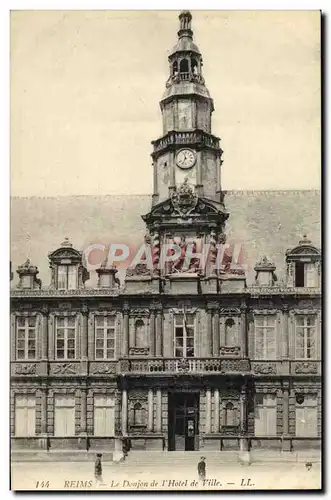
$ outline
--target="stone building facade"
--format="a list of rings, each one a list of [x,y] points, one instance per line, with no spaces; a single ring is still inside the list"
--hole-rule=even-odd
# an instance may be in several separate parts
[[[217,267],[218,250],[225,242],[227,214],[221,182],[222,151],[219,138],[212,134],[211,118],[214,106],[202,75],[202,55],[193,40],[190,12],[180,14],[179,40],[169,56],[170,75],[160,104],[163,118],[163,136],[153,142],[154,188],[150,212],[142,216],[146,227],[145,248],[150,251],[152,266],[140,264],[127,269],[124,285],[117,278],[117,269],[105,263],[97,269],[98,286],[87,287],[89,276],[82,254],[66,239],[60,247],[49,254],[50,284],[45,287],[37,277],[38,269],[28,261],[17,269],[19,280],[11,291],[11,450],[34,449],[49,450],[113,451],[122,449],[123,441],[128,439],[132,449],[161,450],[250,450],[271,448],[286,451],[321,447],[321,251],[305,236],[283,255],[287,279],[278,283],[275,265],[265,256],[256,263],[254,284],[247,283],[243,269],[233,269],[226,259]],[[161,249],[174,243],[184,252],[167,261]],[[196,255],[205,244],[209,249],[209,257],[203,267]],[[190,247],[192,258],[188,263],[184,256]]]

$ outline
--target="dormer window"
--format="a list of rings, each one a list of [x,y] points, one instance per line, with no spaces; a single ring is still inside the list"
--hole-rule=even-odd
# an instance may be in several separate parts
[[[320,286],[319,279],[321,256],[320,250],[313,246],[310,240],[307,239],[307,236],[305,236],[293,250],[288,250],[286,254],[287,270],[287,278],[288,286],[313,288]]]
[[[317,287],[317,278],[316,267],[314,263],[295,262],[295,287]]]
[[[76,265],[58,265],[58,279],[57,281],[59,290],[76,289],[78,285],[78,270]]]
[[[67,237],[63,243],[62,243],[60,248],[49,254],[50,265],[52,272],[51,288],[55,288],[59,290],[73,290],[83,288],[86,280],[89,279],[89,274],[82,263],[82,253],[73,248]]]

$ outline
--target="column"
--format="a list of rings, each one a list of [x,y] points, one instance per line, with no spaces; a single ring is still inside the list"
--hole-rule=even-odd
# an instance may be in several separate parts
[[[42,388],[40,393],[41,395],[41,409],[40,407],[41,413],[41,418],[40,433],[46,435],[47,433],[47,390],[46,388]]]
[[[197,151],[197,159],[196,166],[197,174],[196,189],[198,196],[202,196],[203,194],[203,190],[202,171],[202,151]]]
[[[150,354],[151,356],[155,356],[155,310],[153,309],[151,309],[150,316],[150,342],[149,340]]]
[[[169,156],[170,164],[169,166],[170,170],[170,180],[169,191],[169,195],[175,190],[176,186],[176,181],[175,177],[176,175],[175,173],[176,169],[175,160],[175,156],[174,152],[171,152]]]
[[[246,434],[247,436],[247,401],[246,386],[245,383],[241,390],[240,397],[240,432],[241,436],[240,443],[240,451],[247,451],[248,447],[247,439]]]
[[[46,361],[48,358],[48,309],[43,307],[42,312],[42,329],[41,350],[41,360]]]
[[[127,391],[128,390],[124,389],[122,391],[122,434],[123,436],[127,436],[128,428],[128,400]]]
[[[163,348],[163,344],[162,323],[162,309],[161,311],[160,309],[156,311],[156,324],[155,328],[156,346],[156,354],[157,358],[162,356]]]
[[[288,306],[284,304],[283,309],[283,334],[282,338],[284,347],[283,357],[286,359],[290,358],[289,357],[289,315]]]
[[[282,450],[285,451],[291,451],[291,440],[289,434],[289,387],[290,385],[288,380],[284,380],[282,385],[283,391],[282,398],[283,396],[283,431]]]
[[[85,388],[81,389],[80,404],[80,431],[85,434],[87,431],[87,393]]]
[[[213,356],[215,357],[219,357],[220,351],[220,321],[219,312],[217,309],[214,314],[214,323],[213,342]]]
[[[129,307],[127,303],[125,303],[123,309],[123,357],[127,357],[129,353]]]
[[[157,389],[156,392],[156,427],[155,431],[158,433],[161,433],[162,429],[162,394],[161,389]]]
[[[220,406],[219,393],[219,389],[215,389],[214,392],[214,431],[215,433],[219,433],[220,427]]]
[[[213,341],[212,322],[212,309],[208,307],[207,307],[206,311],[207,315],[207,334],[208,352],[207,356],[212,356],[213,354]]]
[[[206,389],[206,413],[205,428],[205,432],[206,434],[210,434],[211,432],[211,391],[210,389]]]
[[[241,310],[241,357],[244,358],[247,356],[247,344],[246,325],[246,307],[242,307]]]
[[[289,382],[284,380],[283,385],[283,435],[288,435],[289,433]]]
[[[148,432],[152,432],[153,430],[153,389],[149,389],[148,392]]]
[[[83,360],[87,360],[88,358],[88,310],[87,306],[84,305],[82,308],[82,319],[81,340],[81,359]]]

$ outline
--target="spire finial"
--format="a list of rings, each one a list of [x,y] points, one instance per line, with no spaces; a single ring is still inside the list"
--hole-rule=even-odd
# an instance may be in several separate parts
[[[190,12],[188,11],[182,11],[179,16],[180,24],[180,28],[178,32],[178,37],[180,38],[184,36],[188,37],[193,38],[193,33],[191,29],[191,24],[192,16]]]

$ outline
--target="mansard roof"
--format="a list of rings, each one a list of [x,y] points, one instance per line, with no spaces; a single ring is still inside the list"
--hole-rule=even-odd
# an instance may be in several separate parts
[[[123,196],[65,196],[57,198],[13,198],[11,204],[11,252],[12,268],[16,269],[29,256],[38,267],[40,277],[46,286],[50,281],[47,254],[53,248],[57,248],[64,235],[70,235],[70,239],[81,250],[91,243],[124,243],[136,248],[143,242],[146,231],[141,215],[151,211],[151,195]],[[247,284],[253,283],[255,276],[254,266],[261,256],[266,254],[275,263],[279,279],[285,274],[285,258],[287,249],[296,247],[303,234],[307,234],[316,247],[320,247],[320,192],[316,190],[296,191],[228,191],[225,196],[225,206],[230,215],[224,227],[228,243],[242,245],[248,267],[247,276]],[[86,284],[93,287],[97,281],[96,272],[91,272],[91,278]]]

